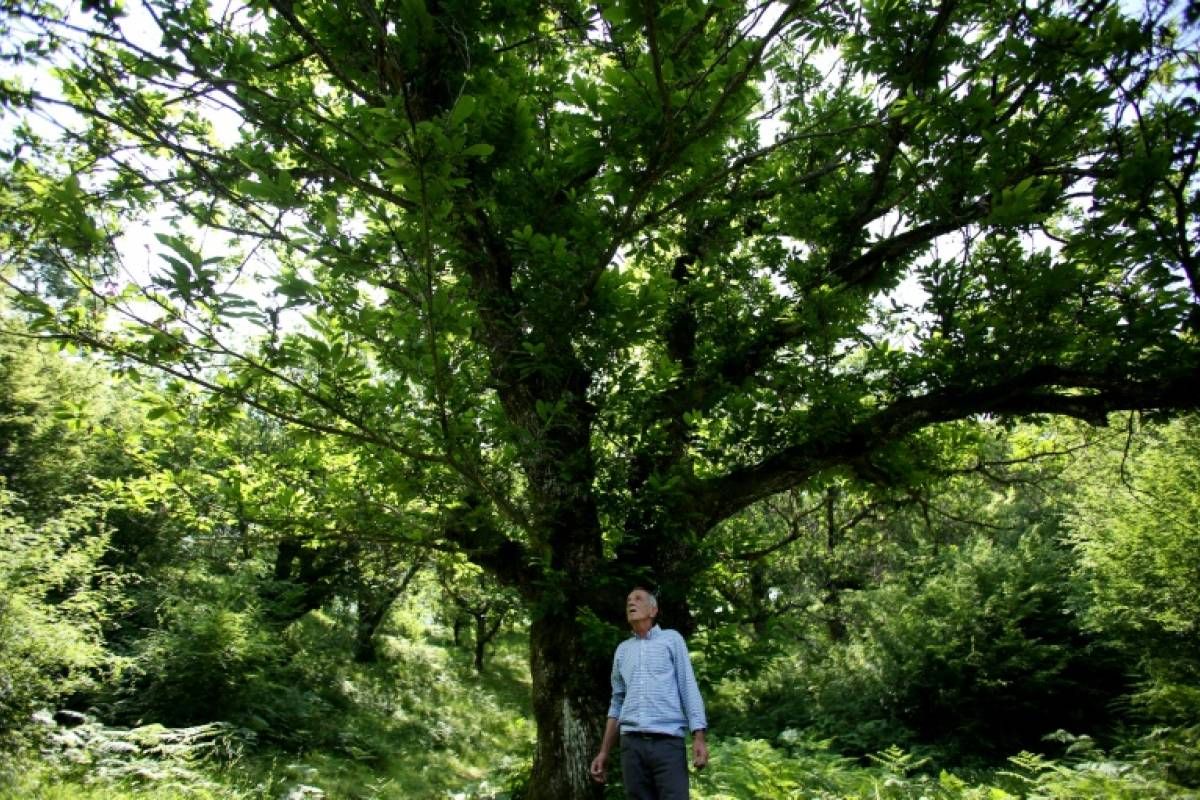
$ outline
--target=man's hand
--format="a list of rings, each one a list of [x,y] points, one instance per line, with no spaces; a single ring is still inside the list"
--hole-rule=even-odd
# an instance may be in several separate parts
[[[606,783],[607,777],[607,769],[608,753],[602,750],[594,759],[590,767],[590,774],[593,781],[602,784]]]
[[[612,749],[616,744],[619,737],[619,724],[617,718],[607,717],[604,733],[598,754],[593,761],[589,770],[592,780],[601,784],[607,783],[607,764],[609,755]]]
[[[702,769],[707,765],[709,758],[709,752],[707,748],[705,730],[694,731],[692,744],[693,754],[693,764],[697,770]]]

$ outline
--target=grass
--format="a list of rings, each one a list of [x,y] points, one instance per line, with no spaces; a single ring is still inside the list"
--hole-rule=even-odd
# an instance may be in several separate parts
[[[382,638],[379,663],[363,666],[329,656],[323,666],[314,651],[314,674],[334,683],[346,702],[333,717],[308,721],[322,747],[302,752],[250,750],[231,761],[151,757],[144,753],[118,756],[98,748],[74,757],[45,758],[31,745],[0,768],[0,800],[438,800],[503,800],[506,781],[527,769],[535,735],[531,717],[526,637],[513,632],[497,641],[484,675],[475,674],[468,650],[454,647],[442,629],[414,624],[399,636]],[[1198,792],[1165,781],[1161,772],[1109,757],[1089,745],[1069,764],[1022,753],[1006,769],[976,774],[931,773],[924,762],[892,747],[865,765],[830,752],[824,743],[805,740],[801,732],[788,731],[776,742],[711,736],[711,767],[693,777],[693,800],[800,800],[919,800],[984,800],[1102,798],[1113,800],[1200,800]]]
[[[337,683],[347,709],[331,719],[309,721],[324,746],[303,752],[267,751],[243,756],[229,764],[179,762],[188,777],[176,780],[167,775],[139,776],[133,757],[105,773],[101,767],[111,755],[75,753],[73,758],[87,758],[91,763],[73,763],[68,759],[46,760],[29,748],[0,770],[0,800],[273,800],[323,797],[356,800],[497,797],[505,774],[519,772],[532,751],[535,733],[531,720],[526,637],[516,632],[497,638],[482,675],[475,672],[470,651],[453,646],[442,629],[422,626],[421,635],[381,636],[379,662],[361,666],[340,658],[339,668],[322,673],[322,680]]]
[[[437,633],[424,639],[383,638],[380,663],[348,673],[343,688],[356,708],[338,733],[344,744],[335,751],[308,752],[286,759],[258,760],[247,765],[247,772],[262,776],[257,783],[276,796],[289,785],[303,784],[320,787],[328,796],[350,800],[405,798],[444,798],[488,789],[498,773],[523,762],[532,748],[535,733],[530,718],[530,695],[526,638],[516,633],[501,638],[489,657],[484,675],[475,673],[467,650],[454,647]]]

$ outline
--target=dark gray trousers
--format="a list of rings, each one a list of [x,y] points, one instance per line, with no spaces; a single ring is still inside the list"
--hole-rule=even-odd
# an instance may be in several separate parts
[[[660,738],[646,738],[629,734],[621,736],[621,758],[625,795],[630,800],[689,800],[689,782],[685,739],[676,737]]]

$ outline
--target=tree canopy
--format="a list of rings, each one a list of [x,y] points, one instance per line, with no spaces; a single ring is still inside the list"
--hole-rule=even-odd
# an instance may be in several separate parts
[[[207,413],[217,422],[247,407],[341,444],[354,455],[360,508],[388,518],[398,510],[424,518],[428,544],[459,550],[518,592],[533,611],[532,661],[539,740],[530,797],[589,797],[585,767],[601,721],[611,627],[629,580],[654,582],[677,625],[687,628],[690,581],[715,557],[705,534],[754,502],[840,470],[879,484],[913,481],[935,464],[941,423],[978,417],[1065,414],[1101,424],[1112,409],[1192,409],[1200,349],[1195,36],[1177,5],[1150,3],[1133,16],[1116,3],[823,1],[752,3],[366,1],[352,4],[249,1],[245,3],[7,4],[1,21],[6,165],[0,173],[3,280],[40,335],[101,349],[131,374],[148,367],[207,390]]]

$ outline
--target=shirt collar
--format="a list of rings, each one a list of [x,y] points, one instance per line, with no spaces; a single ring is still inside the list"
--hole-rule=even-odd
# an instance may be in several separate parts
[[[662,633],[662,631],[659,625],[655,624],[647,633],[645,639],[650,640],[656,638]],[[631,637],[629,638],[635,639],[639,638],[636,633],[631,632]]]

